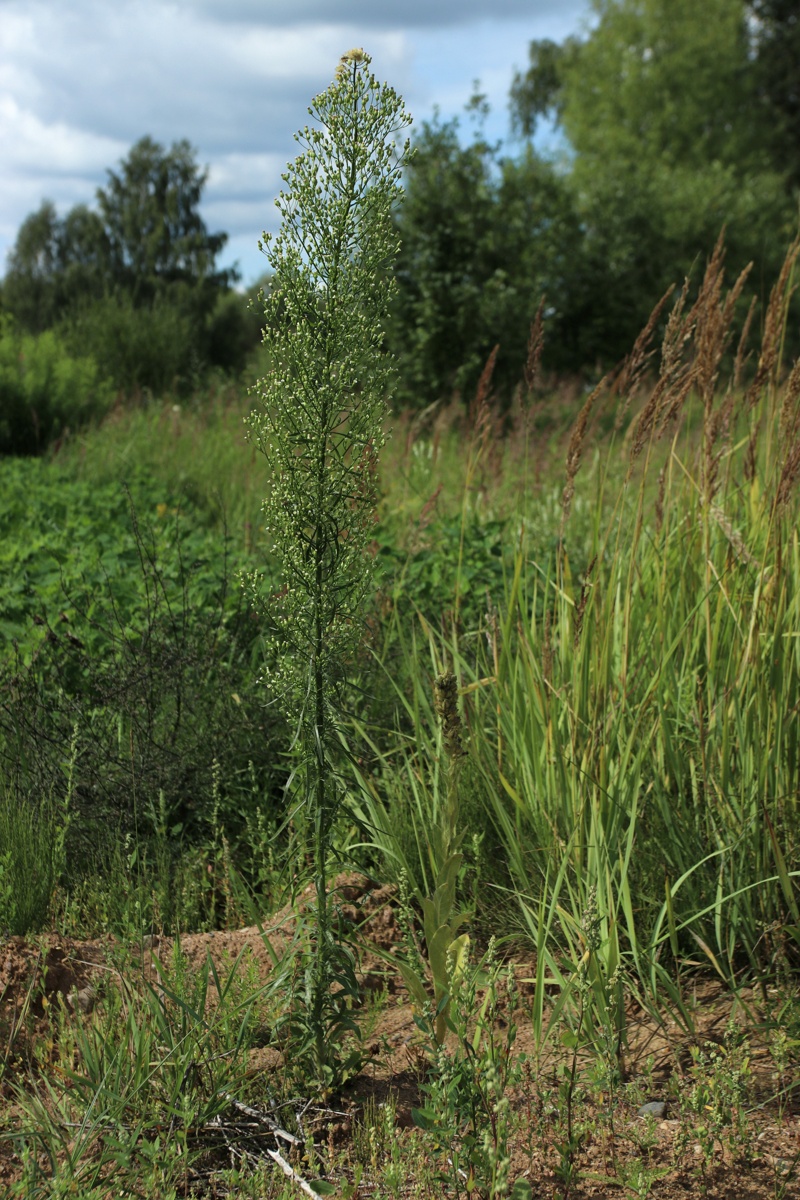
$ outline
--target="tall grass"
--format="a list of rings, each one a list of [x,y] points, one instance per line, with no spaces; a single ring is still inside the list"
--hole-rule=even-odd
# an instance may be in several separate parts
[[[165,499],[183,494],[211,528],[228,531],[232,548],[262,557],[268,548],[261,509],[270,478],[268,463],[246,439],[246,421],[255,404],[243,383],[209,387],[188,399],[164,398],[114,407],[102,422],[62,440],[51,452],[51,459],[67,476],[106,486],[144,478],[151,486],[160,485]],[[416,547],[429,524],[446,515],[458,519],[463,509],[463,441],[473,423],[457,398],[450,405],[389,417],[386,429],[388,439],[381,455],[379,508],[381,536]],[[483,455],[475,467],[467,508],[482,520],[495,518],[520,509],[520,487],[525,488],[524,440],[502,437],[502,420],[493,415],[491,456]],[[574,400],[557,395],[540,399],[531,423],[539,429],[533,451],[542,466],[567,429]]]
[[[255,1013],[265,1007],[253,973],[239,958],[221,975],[209,957],[197,973],[191,973],[177,941],[169,961],[156,961],[158,984],[137,976],[129,964],[121,964],[98,1012],[89,1020],[61,1013],[56,1041],[58,1059],[51,1077],[46,1072],[13,1089],[20,1113],[16,1129],[3,1135],[15,1144],[24,1171],[6,1194],[28,1200],[57,1196],[99,1197],[112,1194],[176,1196],[172,1181],[186,1195],[199,1158],[226,1141],[223,1116],[245,1079],[247,1053],[256,1033]]]
[[[20,808],[15,799],[10,797],[4,784],[0,799],[0,936],[20,935],[43,928],[47,920],[57,880],[57,866],[53,852],[51,823],[27,808]]]
[[[481,630],[430,631],[433,659],[452,661],[459,676],[469,729],[471,770],[479,775],[484,818],[500,841],[502,866],[493,876],[516,894],[521,922],[537,952],[541,1022],[545,979],[566,985],[581,963],[591,962],[597,1033],[621,1037],[624,981],[652,1000],[667,995],[679,1005],[681,973],[706,966],[734,986],[745,971],[763,979],[796,960],[800,931],[800,786],[798,752],[800,701],[800,547],[796,483],[800,472],[800,365],[780,377],[780,341],[798,248],[795,244],[770,300],[758,363],[748,390],[740,386],[744,346],[734,353],[731,330],[745,278],[724,289],[722,247],[715,252],[693,305],[685,288],[667,320],[658,373],[652,380],[653,320],[623,368],[588,398],[570,439],[557,554],[537,562],[543,532],[524,520],[504,596]],[[439,799],[428,767],[430,714],[419,709],[429,668],[410,637],[397,635],[393,663],[405,734],[400,741],[373,739],[372,771],[361,811],[389,865],[401,863],[413,877],[427,874]],[[628,409],[639,410],[626,435],[613,438],[587,497],[578,478],[593,406],[614,403],[621,430]],[[579,536],[572,530],[572,499],[577,487],[585,520]]]

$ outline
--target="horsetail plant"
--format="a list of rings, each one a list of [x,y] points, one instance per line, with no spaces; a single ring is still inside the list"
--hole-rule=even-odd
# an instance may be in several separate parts
[[[274,548],[282,563],[283,589],[268,599],[268,614],[277,639],[277,662],[266,682],[297,733],[299,764],[292,783],[313,837],[315,916],[303,1001],[294,1016],[305,1030],[305,1044],[322,1088],[333,1087],[340,1077],[336,1047],[343,1034],[356,1031],[347,1007],[356,989],[352,960],[334,936],[327,876],[333,830],[343,795],[336,765],[343,683],[362,634],[361,609],[372,584],[368,545],[374,520],[377,458],[383,441],[392,363],[382,351],[383,323],[394,285],[390,268],[399,246],[391,212],[401,196],[400,172],[409,144],[398,145],[398,135],[411,123],[400,96],[370,73],[370,57],[358,48],[343,55],[331,85],[313,101],[308,111],[316,124],[295,135],[302,151],[283,176],[286,187],[275,201],[283,222],[274,239],[265,233],[262,244],[274,276],[264,303],[266,319],[263,341],[270,353],[271,371],[256,387],[263,406],[250,419],[250,431],[271,467],[271,490],[263,506]]]

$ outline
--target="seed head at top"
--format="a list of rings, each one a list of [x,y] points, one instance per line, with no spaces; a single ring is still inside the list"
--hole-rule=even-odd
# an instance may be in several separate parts
[[[336,77],[341,78],[347,71],[348,66],[353,63],[369,63],[370,59],[362,47],[357,47],[351,49],[341,56],[339,64],[336,71]]]
[[[444,746],[449,756],[453,759],[460,757],[464,753],[461,741],[461,719],[458,709],[458,686],[456,676],[449,671],[436,677],[434,681],[434,704],[435,710],[442,724]]]

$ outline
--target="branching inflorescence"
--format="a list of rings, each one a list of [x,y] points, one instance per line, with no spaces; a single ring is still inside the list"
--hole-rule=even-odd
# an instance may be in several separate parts
[[[364,50],[351,50],[341,61],[331,86],[314,100],[309,111],[316,124],[295,136],[303,151],[283,175],[285,186],[276,203],[283,220],[278,234],[262,241],[274,277],[265,300],[264,342],[270,354],[270,373],[257,385],[262,407],[250,420],[251,433],[271,466],[271,491],[264,504],[270,534],[283,568],[283,591],[267,601],[279,655],[269,686],[297,730],[302,765],[296,777],[313,836],[317,903],[314,963],[307,1002],[314,1020],[317,1065],[323,1075],[332,1028],[324,1029],[324,1015],[331,1003],[331,964],[335,958],[328,913],[327,867],[332,831],[341,798],[335,767],[341,686],[362,634],[360,613],[372,579],[367,548],[374,520],[377,458],[383,441],[391,365],[383,351],[383,324],[394,285],[391,267],[399,246],[391,212],[401,196],[400,167],[409,147],[397,141],[410,119],[395,90],[376,81]]]

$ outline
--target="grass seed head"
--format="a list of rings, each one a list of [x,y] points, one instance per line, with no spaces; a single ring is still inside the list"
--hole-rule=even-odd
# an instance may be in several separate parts
[[[566,480],[562,495],[562,530],[568,519],[575,490],[575,480],[581,463],[583,446],[591,414],[598,398],[606,388],[609,376],[605,376],[590,394],[580,412],[571,434],[566,457]]]
[[[461,738],[462,725],[458,707],[458,686],[456,676],[450,672],[444,672],[434,679],[434,705],[436,713],[442,723],[443,740],[446,751],[451,759],[456,759],[464,754]]]
[[[540,302],[532,324],[529,337],[526,362],[524,370],[524,382],[527,392],[531,393],[534,389],[538,376],[544,342],[543,314],[544,306],[544,298]]]
[[[751,410],[756,405],[764,386],[769,380],[778,361],[782,336],[788,305],[794,290],[791,284],[795,264],[800,252],[800,236],[789,247],[778,280],[772,289],[765,317],[761,351],[755,376],[746,394],[745,403],[747,409]]]

